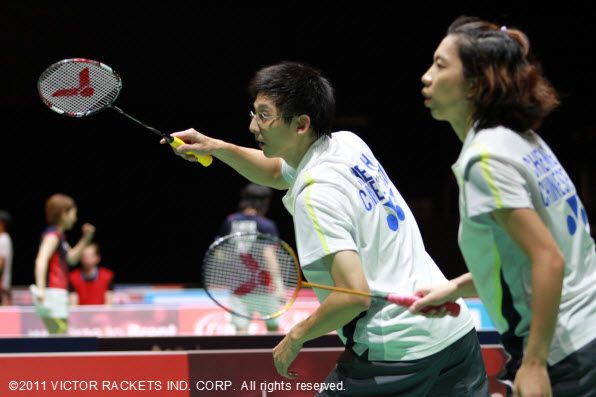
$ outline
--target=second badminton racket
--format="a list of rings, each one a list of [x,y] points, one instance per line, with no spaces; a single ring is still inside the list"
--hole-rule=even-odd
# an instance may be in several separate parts
[[[273,236],[259,233],[236,233],[218,239],[209,248],[204,258],[203,267],[203,282],[207,293],[214,302],[232,314],[251,319],[255,318],[265,320],[278,317],[287,311],[295,301],[301,288],[308,287],[358,295],[381,299],[407,308],[420,297],[413,296],[403,296],[396,294],[369,293],[348,289],[306,282],[302,279],[299,262],[294,251],[287,243]],[[444,307],[449,315],[458,316],[460,311],[460,305],[454,302],[449,302],[440,306],[423,308],[422,312]]]

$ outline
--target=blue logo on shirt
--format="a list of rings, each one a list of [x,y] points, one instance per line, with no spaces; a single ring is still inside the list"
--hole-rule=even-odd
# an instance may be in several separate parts
[[[567,224],[568,230],[571,235],[574,235],[577,229],[577,224],[580,215],[585,227],[589,227],[586,212],[584,208],[579,205],[581,204],[576,194],[566,200],[568,204],[572,210],[572,215],[567,215]]]
[[[569,177],[559,162],[553,154],[543,146],[539,146],[523,157],[523,160],[528,167],[533,170],[534,174],[538,180],[538,185],[544,206],[547,207],[565,197],[569,194],[576,191]]]
[[[405,221],[405,214],[401,207],[393,202],[394,196],[393,192],[390,188],[390,196],[388,202],[382,205],[392,209],[396,213],[397,217],[395,215],[391,214],[387,216],[387,223],[390,229],[396,232],[399,226],[399,221]]]
[[[405,214],[401,207],[397,204],[397,200],[393,191],[391,182],[380,164],[375,162],[368,158],[365,154],[361,154],[361,159],[363,167],[359,164],[351,166],[351,171],[359,180],[362,186],[359,192],[360,197],[365,209],[370,212],[373,207],[380,203],[387,208],[391,209],[395,214],[391,213],[386,217],[388,227],[393,231],[397,231],[399,226],[399,221],[405,221]]]

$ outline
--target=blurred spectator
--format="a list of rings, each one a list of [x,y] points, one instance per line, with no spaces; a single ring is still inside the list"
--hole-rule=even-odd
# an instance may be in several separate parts
[[[11,300],[11,284],[12,266],[13,250],[12,241],[9,232],[11,217],[9,213],[5,211],[0,211],[0,305],[9,305]]]
[[[80,261],[81,267],[70,272],[69,277],[70,305],[100,305],[104,304],[111,305],[113,300],[114,278],[113,272],[104,267],[99,266],[102,260],[100,250],[97,243],[91,243],[83,249],[82,255]]]

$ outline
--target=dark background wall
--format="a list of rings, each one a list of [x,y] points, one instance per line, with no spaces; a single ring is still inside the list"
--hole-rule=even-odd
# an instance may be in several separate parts
[[[106,264],[116,271],[119,283],[198,283],[201,258],[224,216],[235,209],[243,179],[217,160],[208,170],[180,160],[147,131],[109,110],[87,119],[70,119],[51,112],[40,102],[36,90],[37,77],[49,65],[63,58],[78,57],[97,59],[113,67],[123,78],[124,88],[116,104],[137,117],[169,132],[193,127],[209,135],[252,147],[255,143],[248,129],[248,112],[251,108],[245,87],[256,69],[283,60],[303,61],[319,68],[335,84],[338,106],[336,127],[351,129],[367,141],[417,215],[428,249],[449,277],[464,271],[456,242],[457,217],[456,190],[449,168],[459,153],[460,144],[446,124],[433,121],[422,104],[420,76],[430,64],[435,49],[451,21],[460,14],[475,15],[526,30],[549,78],[562,94],[563,104],[540,130],[575,181],[589,213],[594,218],[594,99],[595,6],[558,3],[554,6],[507,5],[480,1],[408,4],[359,3],[355,5],[257,4],[233,7],[201,5],[197,2],[168,1],[156,5],[140,2],[106,4],[73,2],[35,2],[4,0],[0,6],[0,116],[0,209],[8,209],[14,216],[12,235],[15,245],[14,284],[33,282],[33,263],[44,222],[43,205],[49,194],[62,191],[77,199],[80,220],[95,223]],[[276,192],[270,216],[278,222],[283,238],[294,243],[292,221],[281,204],[282,192]],[[80,223],[67,236],[73,244],[80,235]]]

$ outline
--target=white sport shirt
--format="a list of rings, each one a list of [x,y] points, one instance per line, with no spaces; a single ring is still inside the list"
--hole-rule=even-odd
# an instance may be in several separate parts
[[[1,282],[0,287],[8,291],[11,287],[12,269],[13,250],[12,245],[12,241],[8,233],[0,233],[0,257],[3,257],[5,260],[3,270],[0,274],[0,278]]]
[[[344,250],[358,251],[369,287],[373,293],[395,293],[411,295],[420,287],[442,282],[445,278],[425,249],[417,224],[410,210],[378,161],[364,142],[351,132],[341,131],[319,138],[309,149],[295,171],[284,162],[282,168],[284,178],[291,184],[283,201],[289,212],[293,215],[299,259],[305,276],[310,282],[333,285],[333,280],[322,262],[325,256]],[[463,300],[458,301],[463,308],[458,318],[448,316],[438,319],[429,319],[421,315],[411,315],[407,309],[379,300],[374,300],[363,317],[338,330],[341,339],[359,355],[368,349],[369,360],[394,361],[419,359],[440,351],[464,336],[475,326]],[[329,292],[314,289],[320,302],[324,301]]]
[[[460,186],[460,223],[459,244],[468,267],[472,274],[479,294],[492,320],[500,333],[507,348],[520,355],[526,344],[531,320],[532,283],[531,264],[528,257],[512,240],[490,215],[492,211],[501,208],[530,208],[536,211],[554,238],[565,259],[565,271],[559,315],[548,361],[552,365],[583,346],[594,338],[596,326],[596,258],[594,242],[590,235],[586,212],[569,177],[547,144],[536,134],[530,131],[521,135],[501,126],[476,132],[472,130],[468,133],[458,160],[452,168]]]

